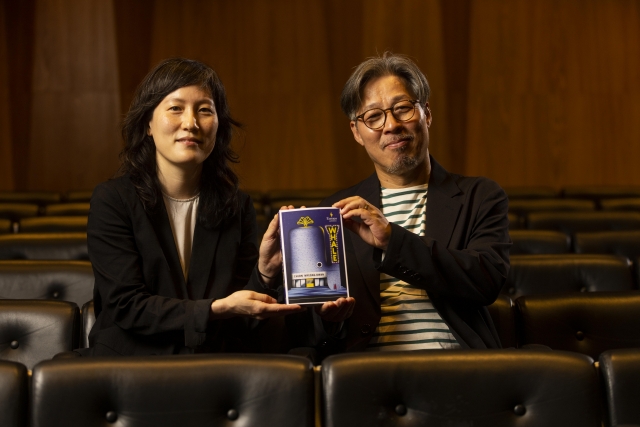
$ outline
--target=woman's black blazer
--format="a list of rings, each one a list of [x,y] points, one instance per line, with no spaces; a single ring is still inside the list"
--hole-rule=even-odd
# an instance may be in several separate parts
[[[242,289],[266,292],[254,269],[257,259],[255,211],[250,197],[243,193],[239,195],[240,210],[238,214],[216,229],[207,229],[196,221],[188,281],[185,281],[164,203],[153,213],[146,212],[128,175],[124,175],[96,186],[92,197],[88,225],[88,247],[95,277],[94,298],[96,320],[89,337],[90,349],[78,351],[84,355],[138,355],[188,353],[196,351],[236,351],[248,324],[245,319],[209,320],[210,307],[213,301]]]

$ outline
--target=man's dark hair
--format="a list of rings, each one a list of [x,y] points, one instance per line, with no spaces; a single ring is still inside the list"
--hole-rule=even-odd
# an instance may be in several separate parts
[[[429,100],[430,92],[428,81],[422,72],[414,62],[406,56],[386,52],[380,57],[373,57],[366,60],[358,65],[344,86],[341,96],[341,107],[343,112],[347,115],[350,120],[354,120],[358,110],[361,106],[362,102],[362,93],[364,88],[368,82],[376,78],[391,75],[401,78],[405,83],[407,87],[417,98],[423,106]]]
[[[162,196],[157,172],[156,149],[153,139],[147,132],[154,110],[167,95],[183,87],[197,85],[212,96],[219,122],[213,151],[203,163],[200,185],[200,199],[198,211],[198,219],[206,228],[213,228],[237,213],[239,208],[237,200],[238,178],[231,168],[229,163],[238,163],[238,156],[230,147],[234,127],[241,126],[230,115],[224,88],[220,80],[212,68],[198,61],[181,58],[171,58],[161,62],[145,77],[137,89],[129,110],[124,119],[122,131],[125,146],[120,155],[122,163],[119,172],[129,174],[146,211],[151,212],[157,209],[162,200]]]

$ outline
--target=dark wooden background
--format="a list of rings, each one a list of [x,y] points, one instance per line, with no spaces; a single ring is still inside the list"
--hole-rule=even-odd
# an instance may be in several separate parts
[[[260,190],[345,187],[368,175],[374,169],[362,148],[353,141],[347,120],[339,110],[339,94],[352,69],[365,58],[388,50],[412,56],[428,77],[432,88],[431,152],[451,171],[491,177],[504,185],[640,185],[640,1],[634,0],[70,0],[0,0],[0,190],[65,190],[90,188],[114,174],[122,144],[118,127],[138,82],[154,64],[166,57],[183,56],[202,60],[214,67],[226,86],[233,114],[246,126],[233,142],[242,159],[237,168],[244,188]]]

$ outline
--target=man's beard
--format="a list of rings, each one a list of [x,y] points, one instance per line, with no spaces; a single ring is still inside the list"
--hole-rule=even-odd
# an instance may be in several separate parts
[[[403,153],[410,147],[405,146],[397,150],[399,154],[395,159],[391,165],[387,169],[387,173],[392,174],[397,174],[406,172],[411,170],[417,167],[420,163],[419,159],[415,155],[407,153]]]

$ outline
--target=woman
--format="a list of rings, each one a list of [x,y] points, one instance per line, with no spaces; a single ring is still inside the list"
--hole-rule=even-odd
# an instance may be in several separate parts
[[[242,339],[251,318],[257,319],[300,311],[300,307],[277,304],[269,284],[276,285],[282,267],[277,236],[278,222],[274,216],[258,250],[255,245],[256,237],[255,212],[250,198],[238,190],[238,179],[229,166],[238,159],[230,147],[233,126],[239,126],[230,116],[223,86],[212,68],[196,61],[176,58],[163,61],[146,76],[137,90],[123,125],[124,148],[120,176],[96,187],[93,194],[88,226],[88,246],[95,277],[94,299],[96,320],[89,337],[90,348],[79,352],[85,355],[141,355],[243,350]]]

